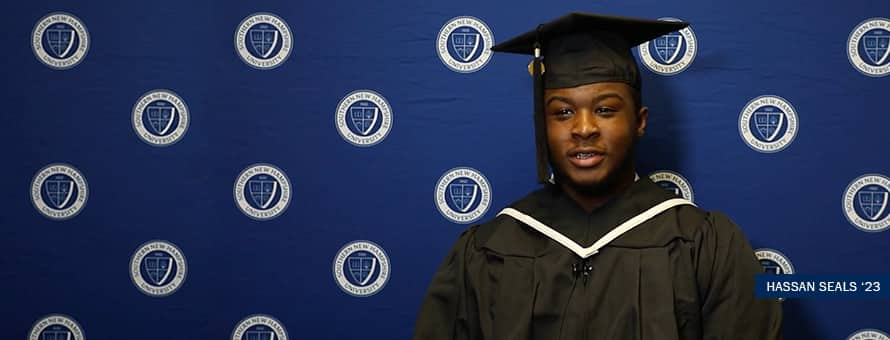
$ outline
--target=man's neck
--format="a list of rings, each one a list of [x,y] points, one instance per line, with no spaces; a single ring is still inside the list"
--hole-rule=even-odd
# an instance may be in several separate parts
[[[564,182],[559,184],[563,191],[585,211],[589,214],[596,209],[614,199],[627,190],[635,182],[635,173],[632,168],[628,171],[624,171],[616,176],[607,186],[594,192],[588,192],[575,187],[568,183]]]

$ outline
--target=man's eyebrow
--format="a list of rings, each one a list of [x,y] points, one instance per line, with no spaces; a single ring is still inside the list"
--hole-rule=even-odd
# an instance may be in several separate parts
[[[615,92],[608,92],[595,96],[592,100],[593,103],[599,102],[608,98],[615,98],[620,100],[623,102],[625,101],[624,97],[619,94]]]
[[[546,100],[546,102],[545,105],[549,105],[551,102],[556,101],[561,101],[571,105],[574,105],[574,102],[570,99],[565,97],[557,96],[553,96]]]
[[[592,103],[596,103],[604,100],[610,98],[614,98],[619,100],[625,103],[625,98],[619,94],[615,92],[606,92],[608,93],[603,93],[596,96],[591,100]],[[548,98],[545,105],[549,105],[552,101],[561,101],[571,105],[576,104],[570,98],[559,96],[553,96]]]

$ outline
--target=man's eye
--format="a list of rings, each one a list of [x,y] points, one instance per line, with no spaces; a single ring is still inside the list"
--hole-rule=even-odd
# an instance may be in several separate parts
[[[570,109],[565,108],[563,109],[557,110],[554,114],[554,115],[559,116],[565,116],[573,114],[573,111]]]
[[[595,112],[598,114],[604,114],[608,115],[613,113],[617,111],[613,109],[608,107],[600,107],[595,110]]]

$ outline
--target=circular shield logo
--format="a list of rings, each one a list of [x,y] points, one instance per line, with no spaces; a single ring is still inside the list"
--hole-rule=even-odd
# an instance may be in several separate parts
[[[888,201],[890,201],[890,179],[885,176],[877,174],[867,174],[857,178],[848,185],[845,191],[843,202],[843,207],[846,218],[851,224],[862,231],[871,232],[878,232],[886,230],[890,227],[890,207],[888,207]]]
[[[464,167],[459,167],[449,170],[441,176],[437,183],[434,198],[439,212],[450,221],[461,224],[469,224],[479,220],[487,211],[492,201],[492,191],[487,178],[475,169]]]
[[[390,261],[384,250],[375,243],[368,241],[353,241],[342,247],[338,252],[333,262],[333,276],[339,287],[346,293],[356,297],[366,297],[378,293],[386,284],[390,276]]]
[[[478,71],[488,63],[492,55],[491,47],[494,40],[493,34],[486,24],[477,18],[469,16],[460,16],[452,19],[442,26],[437,37],[437,49],[440,60],[451,70],[461,73],[470,73]]]
[[[254,13],[241,21],[235,34],[234,41],[235,47],[240,58],[251,67],[264,70],[276,68],[287,60],[292,50],[292,33],[286,22],[275,14],[267,13]]]
[[[776,250],[766,248],[756,249],[755,254],[763,269],[765,274],[783,275],[788,274],[794,274],[795,272],[791,263],[785,255]],[[777,298],[782,302],[785,298]]]
[[[678,196],[690,201],[694,201],[694,197],[692,188],[688,181],[680,174],[672,171],[662,170],[651,173],[649,177],[653,182],[666,190]]]
[[[78,18],[71,14],[62,12],[56,12],[47,15],[40,19],[32,31],[31,43],[32,49],[37,59],[49,67],[56,69],[68,69],[74,67],[82,61],[88,52],[90,44],[90,38],[86,26]]]
[[[154,240],[143,244],[136,251],[130,260],[130,269],[131,279],[135,286],[144,294],[155,297],[161,297],[171,295],[180,288],[186,278],[187,270],[187,265],[185,257],[178,247],[167,241]]]
[[[369,90],[356,90],[347,95],[338,103],[335,119],[335,124],[339,133],[344,140],[355,146],[362,147],[368,147],[380,143],[388,134],[392,127],[392,110],[385,98],[376,92]]]
[[[47,316],[37,321],[32,327],[29,333],[29,340],[61,339],[66,340],[85,340],[84,332],[78,323],[70,317],[64,315],[56,314]]]
[[[739,117],[739,130],[742,138],[748,146],[757,151],[765,153],[774,153],[785,149],[795,139],[798,129],[798,123],[796,111],[788,101],[781,97],[769,95],[756,97],[746,104]]]
[[[796,273],[791,263],[785,255],[776,250],[767,248],[756,249],[755,254],[766,274],[777,274],[775,275],[792,274]]]
[[[254,164],[242,171],[238,176],[234,186],[234,198],[237,205],[244,214],[256,220],[269,220],[279,216],[288,208],[291,197],[291,184],[286,174],[276,166],[268,164]]]
[[[63,220],[74,217],[82,210],[86,203],[89,195],[89,191],[86,179],[78,170],[67,164],[56,163],[44,167],[36,174],[31,183],[31,200],[34,207],[42,214],[48,218],[56,220]]]
[[[856,70],[865,75],[873,77],[882,77],[890,74],[890,20],[883,18],[871,18],[862,22],[854,28],[849,37],[847,43],[847,57]]]
[[[697,42],[696,37],[692,29],[688,27],[676,32],[672,32],[649,41],[638,46],[638,53],[644,65],[653,72],[662,75],[674,75],[683,71],[689,67],[695,58],[697,51]],[[675,18],[661,18],[658,20],[667,21],[682,21]]]
[[[170,90],[157,89],[149,92],[141,96],[137,101],[132,110],[132,125],[137,135],[147,144],[160,147],[172,145],[180,140],[185,135],[190,123],[188,108],[183,100],[176,94]]]
[[[270,315],[264,315],[259,314],[248,316],[239,322],[232,333],[231,340],[288,340],[287,332],[282,323]]]
[[[848,336],[846,340],[890,340],[890,336],[882,331],[875,329],[862,329]]]

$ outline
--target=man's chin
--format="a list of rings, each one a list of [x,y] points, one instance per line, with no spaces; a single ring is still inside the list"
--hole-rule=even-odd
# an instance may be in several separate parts
[[[575,176],[569,175],[565,181],[565,183],[579,193],[592,194],[596,194],[602,192],[607,186],[605,182],[605,178],[598,176]]]

